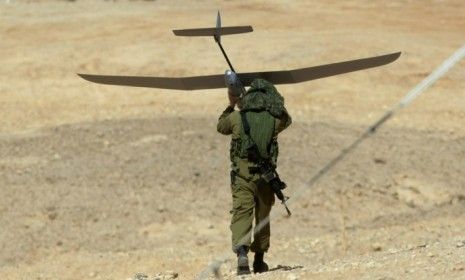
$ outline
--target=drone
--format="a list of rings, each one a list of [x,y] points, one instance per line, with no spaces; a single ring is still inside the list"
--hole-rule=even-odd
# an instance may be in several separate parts
[[[291,84],[298,83],[376,67],[388,64],[399,58],[401,52],[392,53],[384,55],[341,62],[298,69],[262,72],[237,73],[234,68],[225,51],[221,42],[221,36],[228,35],[252,32],[253,28],[250,26],[232,26],[222,27],[220,13],[218,10],[216,21],[216,27],[210,28],[179,29],[172,32],[177,36],[212,36],[218,45],[229,67],[226,71],[224,75],[213,75],[182,77],[163,77],[129,76],[96,75],[88,74],[77,74],[82,78],[88,81],[101,84],[125,86],[168,89],[175,90],[200,90],[222,88],[228,87],[230,93],[236,96],[241,96],[246,92],[245,87],[250,85],[252,81],[258,78],[266,80],[273,84]]]

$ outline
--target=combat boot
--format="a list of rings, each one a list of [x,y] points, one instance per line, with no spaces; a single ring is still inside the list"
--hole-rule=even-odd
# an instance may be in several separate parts
[[[237,275],[241,275],[250,274],[251,272],[249,266],[248,255],[247,257],[248,251],[248,247],[246,246],[239,246],[237,249],[238,264],[237,269]]]
[[[264,259],[264,252],[256,252],[254,257],[253,268],[254,273],[260,273],[267,272],[269,269],[268,265],[264,262],[263,257]]]

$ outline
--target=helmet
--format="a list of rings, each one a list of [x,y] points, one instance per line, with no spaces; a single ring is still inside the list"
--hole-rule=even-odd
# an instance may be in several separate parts
[[[262,79],[254,79],[251,84],[249,88],[242,98],[241,103],[241,110],[265,110],[275,117],[280,117],[285,109],[284,108],[284,99],[277,90],[274,85],[266,80]]]

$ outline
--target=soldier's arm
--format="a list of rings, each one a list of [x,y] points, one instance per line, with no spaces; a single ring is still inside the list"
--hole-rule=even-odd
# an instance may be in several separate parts
[[[219,118],[217,126],[217,131],[222,134],[227,135],[228,135],[232,134],[233,130],[232,122],[230,117],[231,113],[235,111],[233,106],[229,105],[223,112]]]
[[[285,108],[284,111],[282,115],[279,119],[277,127],[277,133],[279,133],[281,132],[291,125],[292,121],[292,119],[290,115],[289,114]]]

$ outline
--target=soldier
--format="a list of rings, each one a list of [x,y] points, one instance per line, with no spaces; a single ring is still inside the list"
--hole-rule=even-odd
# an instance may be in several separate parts
[[[252,243],[250,236],[244,242],[244,237],[251,231],[254,218],[256,225],[268,217],[275,200],[273,190],[263,177],[264,166],[269,166],[275,172],[278,149],[277,135],[291,124],[291,118],[284,106],[284,99],[272,84],[262,79],[255,79],[241,99],[228,92],[229,105],[219,118],[217,129],[219,133],[232,136],[230,152],[230,157],[232,164],[231,176],[232,208],[231,212],[232,216],[230,228],[232,232],[232,241],[233,251],[237,254],[238,260],[237,275],[250,274],[249,262],[247,256],[249,249],[255,253],[254,257],[253,268],[254,273],[260,273],[268,271],[268,265],[263,261],[264,253],[268,250],[270,243],[270,224],[266,224],[260,231],[254,233],[254,239]],[[235,111],[234,106],[238,105],[239,111]]]

